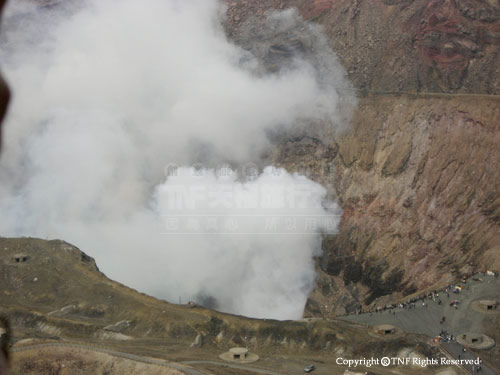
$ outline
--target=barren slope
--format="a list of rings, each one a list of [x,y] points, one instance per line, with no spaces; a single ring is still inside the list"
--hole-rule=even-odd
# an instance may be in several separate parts
[[[82,343],[86,346],[104,348],[146,357],[153,357],[178,362],[197,360],[218,361],[218,355],[233,346],[245,346],[262,358],[251,367],[275,370],[279,373],[301,372],[306,363],[315,362],[321,368],[318,374],[341,374],[345,370],[334,363],[340,353],[346,357],[395,355],[403,347],[414,347],[417,342],[417,350],[426,355],[437,355],[438,351],[428,343],[428,338],[415,335],[379,340],[369,335],[367,329],[347,322],[312,319],[297,321],[280,321],[252,319],[220,313],[196,306],[176,305],[147,296],[108,279],[98,271],[94,260],[76,248],[62,241],[48,241],[27,238],[15,239],[0,238],[0,314],[9,316],[14,329],[14,339],[19,346],[50,342],[63,343]],[[23,374],[30,374],[30,364],[39,369],[60,369],[60,365],[71,366],[76,372],[85,367],[89,356],[98,355],[77,351],[66,358],[62,349],[48,348],[48,352],[53,357],[64,356],[49,366],[42,356],[34,356],[32,362],[24,360],[16,368]],[[98,369],[106,369],[106,358],[101,357]],[[116,366],[133,366],[128,361],[117,361]],[[213,364],[200,364],[195,366],[214,368]],[[383,374],[385,370],[381,368],[377,373]]]

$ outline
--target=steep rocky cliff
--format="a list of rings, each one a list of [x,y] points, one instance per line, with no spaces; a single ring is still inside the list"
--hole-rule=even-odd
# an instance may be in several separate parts
[[[498,97],[375,96],[362,98],[354,118],[354,130],[335,138],[307,138],[282,141],[276,153],[276,160],[289,169],[304,168],[310,171],[312,177],[331,187],[332,194],[337,194],[344,211],[339,235],[327,237],[324,242],[324,256],[318,261],[322,271],[318,286],[309,305],[310,312],[342,313],[371,303],[381,296],[392,295],[392,299],[453,280],[460,273],[475,269],[500,269],[500,235],[498,229],[500,221],[500,200],[498,195],[500,134],[499,129],[500,108]]]
[[[294,133],[282,134],[274,140],[273,162],[290,170],[299,170],[328,187],[331,194],[337,197],[344,211],[339,235],[325,237],[323,255],[318,261],[319,282],[306,307],[306,315],[332,316],[355,310],[367,304],[381,304],[430,287],[435,287],[456,278],[459,273],[478,268],[500,269],[500,200],[498,186],[500,179],[500,111],[498,54],[499,50],[500,10],[497,1],[410,1],[300,1],[228,1],[228,31],[235,40],[245,45],[246,18],[264,14],[268,10],[297,6],[303,16],[322,25],[332,47],[344,65],[360,99],[352,120],[352,129],[333,135],[323,123]],[[267,56],[292,45],[307,49],[298,37],[283,36],[272,41]]]
[[[500,89],[499,55],[500,27],[500,6],[497,0],[285,0],[225,0],[228,5],[228,23],[231,34],[238,35],[246,18],[264,14],[271,9],[298,8],[304,18],[322,25],[334,51],[339,55],[349,74],[349,77],[358,89],[382,91],[415,91],[481,93],[498,94]]]

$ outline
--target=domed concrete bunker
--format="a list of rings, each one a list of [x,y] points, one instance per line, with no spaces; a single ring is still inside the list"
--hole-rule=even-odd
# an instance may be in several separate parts
[[[489,314],[495,314],[500,313],[500,302],[496,299],[491,299],[485,300],[487,299],[483,300],[477,300],[473,301],[471,305],[474,310],[482,313]]]
[[[239,347],[229,349],[229,351],[219,355],[219,358],[229,362],[242,363],[249,363],[257,361],[259,359],[258,355],[249,352],[247,348]]]
[[[386,336],[395,334],[396,332],[396,327],[393,326],[388,324],[384,324],[375,327],[375,332],[380,335]]]
[[[396,337],[398,337],[404,334],[402,330],[395,326],[388,324],[380,324],[382,325],[377,325],[369,329],[368,334],[373,337],[375,337],[381,339],[392,339]]]
[[[12,257],[12,261],[15,263],[24,263],[28,261],[30,257],[26,254],[16,254]]]
[[[493,300],[482,300],[478,302],[481,308],[487,311],[492,311],[497,309],[498,303],[497,301]]]
[[[479,333],[468,332],[461,334],[457,337],[457,342],[464,346],[465,346],[471,349],[479,349],[477,350],[485,349],[489,349],[495,345],[495,341],[491,338],[483,334]]]
[[[248,355],[248,351],[246,348],[242,348],[236,347],[238,348],[232,348],[228,351],[232,354],[233,358],[231,359],[236,360],[245,359]]]

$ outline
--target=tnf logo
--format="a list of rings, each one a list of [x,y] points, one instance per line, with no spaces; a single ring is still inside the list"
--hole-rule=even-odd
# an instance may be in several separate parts
[[[411,359],[410,358],[406,358],[392,357],[391,360],[392,365],[407,365],[409,364]]]

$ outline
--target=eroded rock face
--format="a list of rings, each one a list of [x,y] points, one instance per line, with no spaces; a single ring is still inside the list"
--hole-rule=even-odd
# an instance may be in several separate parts
[[[352,129],[340,135],[329,132],[327,124],[315,124],[306,129],[274,136],[275,149],[270,161],[291,171],[300,171],[326,186],[333,197],[337,197],[344,211],[340,234],[323,239],[324,255],[318,261],[318,283],[306,306],[305,316],[330,316],[356,310],[367,304],[382,304],[408,294],[452,280],[457,273],[476,268],[500,268],[499,205],[500,199],[498,189],[500,157],[499,98],[488,94],[498,94],[500,83],[498,66],[500,19],[498,3],[493,1],[445,0],[380,0],[376,1],[328,0],[296,0],[256,1],[228,0],[228,33],[237,42],[248,48],[248,19],[257,16],[257,20],[269,10],[296,7],[304,18],[321,24],[333,50],[338,54],[361,99],[354,116]],[[266,61],[268,69],[275,70],[286,58],[275,52],[272,66]],[[272,40],[275,45],[289,45],[286,35]],[[308,56],[307,43],[302,45],[301,55]]]
[[[324,140],[317,144],[316,157],[314,153],[302,153],[303,141],[283,139],[276,152],[274,161],[290,170],[304,165],[312,172],[311,177],[330,187],[332,195],[337,194],[344,211],[339,235],[325,238],[324,255],[319,261],[321,271],[318,285],[307,306],[312,315],[323,314],[330,315],[356,309],[363,305],[376,302],[380,305],[389,294],[393,299],[452,279],[456,273],[479,268],[500,268],[500,237],[498,229],[500,222],[500,197],[495,181],[499,182],[500,100],[494,97],[415,97],[373,96],[362,99],[354,118],[354,129],[334,139],[316,138]],[[327,150],[338,149],[337,153]]]
[[[349,74],[350,79],[358,89],[373,91],[461,92],[498,94],[500,89],[498,61],[500,41],[500,8],[497,1],[489,0],[379,0],[373,1],[347,0],[225,0],[228,5],[228,29],[233,37],[239,34],[246,18],[264,15],[267,10],[297,7],[304,18],[321,24],[329,38],[332,48],[340,57]]]

